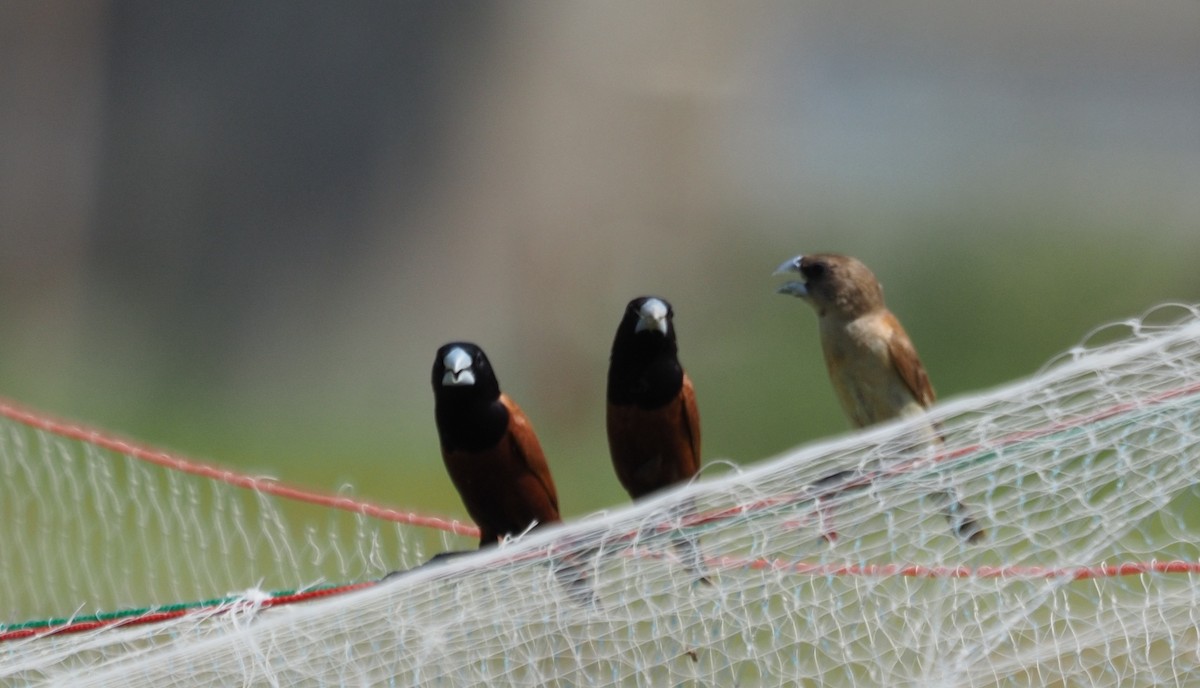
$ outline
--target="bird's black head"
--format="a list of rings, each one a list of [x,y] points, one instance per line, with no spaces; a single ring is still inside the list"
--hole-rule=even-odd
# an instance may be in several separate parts
[[[673,346],[676,338],[673,320],[674,312],[670,303],[664,299],[652,296],[644,296],[632,300],[628,303],[622,320],[617,331],[614,347],[619,343],[633,341],[643,342],[646,347],[656,346],[662,348],[664,340]]]
[[[642,406],[652,407],[666,403],[676,395],[682,383],[683,370],[677,359],[677,347],[673,307],[664,299],[645,295],[629,302],[613,341],[608,382],[608,400],[614,403],[637,403]]]
[[[829,313],[842,317],[852,318],[872,311],[883,306],[882,288],[869,268],[859,260],[850,256],[828,253],[797,256],[784,262],[774,274],[799,273],[804,281],[789,281],[778,287],[777,292],[798,297],[809,302],[823,316]]]
[[[467,342],[451,342],[441,347],[437,353],[432,372],[432,382],[435,399],[435,418],[441,443],[445,450],[463,449],[476,451],[495,445],[506,431],[509,418],[508,410],[500,399],[501,393],[497,379],[486,356],[479,346]]]
[[[452,342],[439,347],[432,372],[432,380],[435,396],[458,397],[472,397],[489,402],[499,397],[500,391],[499,385],[487,356],[479,346],[468,342]]]

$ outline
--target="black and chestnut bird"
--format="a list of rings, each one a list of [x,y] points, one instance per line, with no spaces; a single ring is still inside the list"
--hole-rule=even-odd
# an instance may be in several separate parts
[[[851,256],[824,253],[798,256],[783,263],[775,274],[799,273],[803,281],[789,281],[778,288],[779,292],[797,297],[809,303],[817,312],[820,338],[828,373],[838,400],[851,423],[859,428],[894,419],[922,415],[935,401],[935,393],[912,342],[896,317],[885,305],[881,285],[868,267]],[[954,495],[945,495],[947,516],[954,531],[964,540],[978,543],[984,536],[984,530]],[[939,447],[942,443],[940,429],[930,424],[927,443]]]
[[[470,515],[480,530],[480,548],[494,545],[504,536],[521,534],[532,526],[560,522],[557,494],[540,444],[531,424],[520,408],[501,390],[488,358],[479,346],[465,342],[451,342],[438,350],[432,373],[435,402],[435,419],[445,466]]]
[[[480,549],[492,546],[506,536],[515,536],[533,528],[560,521],[558,498],[542,448],[530,422],[514,401],[502,392],[488,358],[479,346],[466,342],[451,342],[438,349],[432,372],[432,382],[435,400],[435,419],[445,466],[469,514],[480,530]],[[584,571],[574,555],[568,555],[555,565],[555,573],[576,601],[587,604],[596,602]],[[459,552],[446,552],[434,559],[463,554]]]
[[[700,469],[700,424],[692,383],[678,360],[676,335],[671,304],[660,298],[647,296],[632,300],[627,306],[614,338],[607,381],[607,433],[612,461],[620,483],[635,501],[661,489],[690,480]],[[698,570],[702,565],[694,543],[686,538],[675,541],[689,567]]]

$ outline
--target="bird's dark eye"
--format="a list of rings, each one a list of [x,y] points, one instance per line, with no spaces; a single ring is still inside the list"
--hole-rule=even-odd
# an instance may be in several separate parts
[[[818,279],[825,275],[827,271],[827,268],[825,264],[821,262],[814,262],[810,263],[807,263],[801,266],[800,271],[807,279]]]

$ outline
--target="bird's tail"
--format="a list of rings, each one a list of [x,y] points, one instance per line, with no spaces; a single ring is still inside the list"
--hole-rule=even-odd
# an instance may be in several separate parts
[[[594,558],[597,550],[584,550],[563,555],[553,560],[551,564],[556,578],[566,591],[569,598],[575,603],[583,607],[592,608],[599,606],[599,601],[590,581],[589,571],[590,563]]]

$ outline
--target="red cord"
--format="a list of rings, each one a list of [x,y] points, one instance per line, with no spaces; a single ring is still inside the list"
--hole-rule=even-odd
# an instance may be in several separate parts
[[[116,437],[86,426],[57,420],[25,408],[9,400],[0,399],[0,415],[33,428],[66,438],[88,443],[173,470],[214,480],[233,486],[270,494],[284,498],[347,511],[398,523],[438,529],[469,537],[479,537],[478,528],[471,524],[392,509],[342,496],[325,494],[290,486],[271,478],[251,476],[216,466],[195,461],[152,447]]]

